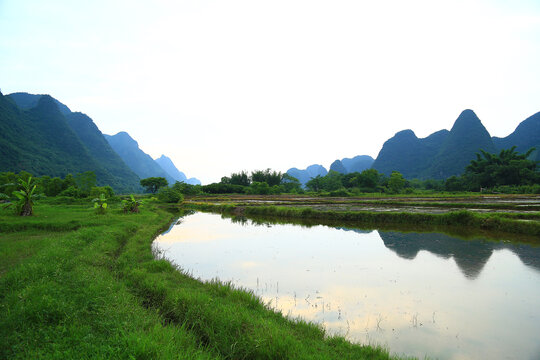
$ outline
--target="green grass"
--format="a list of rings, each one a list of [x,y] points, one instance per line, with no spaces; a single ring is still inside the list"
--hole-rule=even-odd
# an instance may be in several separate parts
[[[150,205],[144,208],[140,214],[126,215],[113,206],[106,215],[96,215],[89,205],[61,205],[41,204],[35,208],[35,216],[28,218],[15,217],[11,211],[0,211],[0,358],[50,358],[187,359],[349,359],[388,359],[388,354],[384,350],[352,344],[339,337],[330,337],[318,326],[299,320],[288,319],[265,306],[253,293],[216,282],[203,283],[178,270],[165,260],[156,259],[151,249],[152,238],[169,225],[175,214]]]

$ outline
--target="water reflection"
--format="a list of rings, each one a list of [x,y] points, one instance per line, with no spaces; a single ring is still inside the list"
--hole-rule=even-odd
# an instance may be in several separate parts
[[[352,340],[385,345],[394,353],[445,359],[518,358],[533,358],[539,354],[537,335],[540,331],[540,311],[537,306],[540,293],[539,249],[529,246],[517,246],[505,243],[476,240],[462,240],[442,234],[428,233],[406,233],[339,228],[324,226],[273,225],[264,221],[253,222],[245,218],[223,219],[218,215],[197,213],[183,219],[181,225],[172,227],[168,233],[156,240],[156,245],[165,251],[165,255],[194,275],[204,280],[216,278],[250,289],[284,313],[321,323],[331,332],[345,335]]]
[[[540,271],[540,248],[527,245],[517,245],[508,243],[488,241],[481,239],[465,240],[438,233],[406,233],[383,231],[378,232],[386,247],[394,252],[399,256],[406,259],[414,260],[420,251],[424,250],[438,256],[446,259],[453,258],[459,268],[466,277],[470,279],[476,279],[495,250],[507,249],[511,251],[519,257],[523,263]]]

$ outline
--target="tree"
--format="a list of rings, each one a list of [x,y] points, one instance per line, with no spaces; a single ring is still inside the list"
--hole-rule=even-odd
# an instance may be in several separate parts
[[[466,168],[464,175],[465,180],[468,186],[472,190],[477,190],[480,188],[486,188],[503,185],[527,185],[534,184],[540,181],[540,176],[537,170],[537,162],[527,159],[536,149],[532,148],[524,154],[520,154],[515,151],[516,146],[509,149],[502,149],[498,155],[479,150],[482,152],[476,154],[476,159],[471,161]]]
[[[315,176],[317,177],[311,178],[306,184],[306,188],[310,191],[312,191],[317,192],[322,190],[323,188],[323,177],[322,177],[319,175]]]
[[[393,171],[388,181],[388,188],[390,192],[395,194],[399,193],[405,188],[406,182],[406,181],[401,173],[397,171]]]
[[[260,182],[260,183],[264,182],[268,184],[269,186],[280,185],[282,178],[282,176],[280,172],[273,171],[269,168],[265,170],[257,170],[252,172],[251,175],[251,182]]]
[[[97,183],[97,179],[96,174],[92,171],[87,171],[85,172],[76,174],[75,177],[75,182],[80,191],[82,195],[86,196],[90,195],[90,190],[91,192],[92,187],[95,187]]]
[[[163,177],[148,177],[150,178],[141,179],[140,182],[141,186],[145,187],[147,192],[153,193],[154,194],[162,187],[168,186],[168,184],[167,180]]]
[[[235,173],[231,174],[230,179],[230,184],[235,185],[249,186],[251,182],[248,175],[247,171],[243,171],[239,173]]]
[[[301,192],[301,185],[300,181],[296,178],[286,173],[285,172],[282,176],[280,185],[283,186],[284,192],[289,193],[296,193]]]

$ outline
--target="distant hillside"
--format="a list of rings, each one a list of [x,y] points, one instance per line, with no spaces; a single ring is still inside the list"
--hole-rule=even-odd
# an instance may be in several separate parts
[[[138,191],[142,190],[140,183],[140,179],[125,163],[109,144],[102,133],[91,119],[86,115],[79,112],[71,113],[66,116],[68,123],[89,151],[92,156],[114,177],[110,184],[113,188],[123,189],[124,188],[128,191]]]
[[[347,170],[343,164],[340,160],[335,160],[330,166],[330,171],[334,171],[342,174],[346,174],[347,172]]]
[[[7,96],[16,103],[19,108],[26,110],[33,108],[37,106],[38,102],[43,95],[31,94],[23,92],[19,92],[15,93],[12,93]],[[71,110],[65,105],[59,101],[51,97],[58,107],[61,113],[65,115],[70,114]]]
[[[142,151],[139,147],[138,143],[126,132],[120,132],[113,136],[104,134],[105,138],[114,150],[130,168],[133,171],[142,179],[150,177],[165,177],[170,184],[176,182],[174,178],[161,168],[159,164],[153,160],[151,156]]]
[[[463,173],[464,169],[481,149],[494,153],[496,149],[489,134],[476,115],[472,110],[465,110],[460,115],[450,131],[440,130],[423,139],[418,139],[412,130],[399,131],[395,136],[385,142],[372,167],[378,171],[388,175],[394,170],[401,172],[407,178],[417,178],[424,179],[428,178],[443,179]]]
[[[360,173],[365,170],[371,168],[372,164],[373,164],[374,160],[371,156],[365,155],[359,155],[352,158],[344,158],[340,160],[336,160],[331,164],[330,169],[331,170],[344,174],[355,172],[359,172]]]
[[[198,179],[194,178],[187,179],[186,175],[182,172],[178,170],[170,158],[162,154],[160,158],[155,159],[159,166],[172,177],[176,181],[184,182],[190,184],[195,185],[199,185],[201,184]]]
[[[451,176],[462,174],[465,168],[481,149],[491,153],[495,152],[496,150],[490,135],[483,125],[480,120],[472,110],[465,110],[458,117],[436,156],[435,156],[431,165],[423,176],[424,177],[439,179],[445,179]]]
[[[324,176],[329,172],[321,165],[316,164],[308,166],[305,170],[296,169],[298,168],[293,168],[289,169],[286,173],[298,179],[302,185],[305,185],[310,179],[316,177],[317,175]]]
[[[76,173],[86,171],[95,171],[99,185],[110,185],[118,192],[133,192],[141,189],[137,175],[133,173],[108,144],[92,119],[81,113],[72,113],[69,108],[57,100],[47,95],[38,95],[23,93],[14,93],[6,97],[21,109],[20,114],[23,118],[34,119],[31,123],[22,118],[20,125],[27,124],[28,130],[11,139],[9,147],[16,146],[22,142],[30,141],[37,147],[30,154],[23,149],[17,153],[12,153],[9,158],[23,161],[20,166],[12,165],[3,169],[14,171],[26,170],[36,175],[64,176],[68,173]],[[42,156],[46,158],[36,163]],[[38,136],[32,133],[39,131]]]
[[[533,159],[540,162],[540,111],[525,120],[519,124],[513,133],[504,138],[493,137],[493,141],[495,146],[498,150],[511,148],[512,146],[516,146],[516,152],[524,153],[534,146],[536,150],[532,155]]]

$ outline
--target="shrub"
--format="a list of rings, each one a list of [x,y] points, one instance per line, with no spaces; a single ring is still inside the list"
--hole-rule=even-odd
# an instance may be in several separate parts
[[[173,188],[169,187],[164,187],[160,188],[157,194],[158,195],[158,199],[162,202],[169,203],[177,203],[183,201],[184,197],[183,196],[180,192]]]
[[[70,197],[74,198],[82,196],[79,190],[79,189],[74,186],[69,186],[68,188],[62,191],[59,195],[65,197]]]
[[[124,214],[129,212],[132,213],[139,213],[139,206],[141,205],[141,201],[135,199],[133,195],[131,194],[129,199],[125,200],[122,200]]]
[[[90,193],[90,197],[99,197],[102,193],[108,198],[110,198],[114,196],[114,191],[111,186],[106,185],[108,186],[96,187],[92,187]]]

